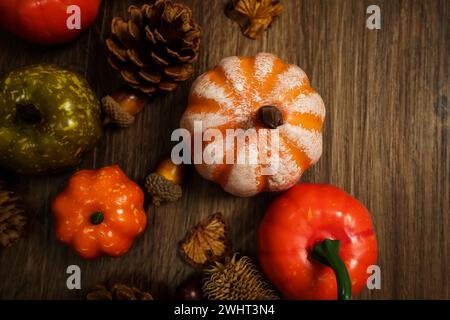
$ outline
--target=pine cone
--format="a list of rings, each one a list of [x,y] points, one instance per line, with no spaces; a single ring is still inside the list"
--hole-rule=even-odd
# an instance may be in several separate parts
[[[272,287],[264,278],[262,274],[248,257],[244,256],[237,260],[236,254],[231,258],[227,258],[224,264],[218,262],[204,271],[203,282],[203,292],[205,297],[210,300],[275,300],[279,299]]]
[[[152,296],[149,292],[142,291],[134,287],[129,287],[125,285],[121,284],[115,284],[109,288],[102,285],[97,285],[94,290],[87,294],[86,299],[89,300],[153,300]]]
[[[163,91],[173,91],[179,83],[190,78],[194,71],[192,63],[197,59],[200,45],[200,28],[193,19],[191,10],[187,6],[180,4],[175,4],[167,0],[157,0],[153,5],[145,4],[140,8],[136,6],[130,6],[128,10],[128,21],[118,16],[112,20],[112,36],[105,42],[110,53],[108,61],[113,68],[118,71],[127,84],[147,94],[151,94]]]
[[[0,181],[0,245],[4,247],[8,247],[12,245],[15,241],[19,239],[26,222],[26,216],[25,218],[23,207],[21,203],[21,200],[12,193],[4,189],[5,184]]]

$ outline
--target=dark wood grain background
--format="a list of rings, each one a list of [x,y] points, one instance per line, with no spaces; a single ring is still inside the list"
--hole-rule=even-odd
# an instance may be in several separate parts
[[[324,152],[320,162],[304,176],[304,181],[331,183],[343,188],[363,202],[372,214],[379,241],[379,263],[382,273],[382,290],[364,290],[361,299],[449,299],[449,201],[449,137],[448,98],[450,94],[450,0],[378,0],[282,1],[286,10],[264,36],[256,41],[244,38],[236,24],[226,18],[223,12],[226,0],[179,0],[191,7],[203,30],[201,55],[196,65],[196,76],[216,65],[221,58],[232,55],[253,55],[262,51],[272,52],[288,62],[298,64],[306,71],[328,107],[324,133]],[[26,177],[4,172],[13,189],[24,197],[29,208],[29,224],[26,236],[10,249],[0,249],[0,299],[77,299],[97,283],[123,281],[150,290],[158,298],[170,298],[176,285],[193,271],[178,255],[177,244],[189,228],[213,212],[222,211],[230,224],[235,249],[256,259],[255,233],[266,206],[275,195],[265,194],[246,199],[236,198],[223,192],[220,187],[204,180],[192,169],[188,174],[184,197],[177,203],[148,209],[150,224],[144,235],[138,239],[130,252],[119,259],[104,258],[87,262],[56,241],[49,206],[53,197],[59,192],[74,169],[64,174],[48,177]],[[96,168],[116,163],[132,178],[140,182],[171,149],[170,134],[176,128],[186,103],[192,79],[185,83],[174,93],[156,99],[140,114],[136,124],[127,130],[108,129],[103,140],[85,158],[79,168]],[[0,33],[0,74],[22,65],[46,62],[74,69],[85,76],[99,96],[105,95],[120,85],[120,80],[106,63],[104,41],[109,33],[111,18],[126,14],[127,5],[145,3],[137,0],[105,0],[95,26],[74,42],[62,46],[44,47],[28,44],[4,32]],[[66,267],[73,263],[82,268],[82,291],[69,291],[66,287]],[[366,7],[372,4],[378,4],[382,11],[382,29],[371,31],[366,28]]]

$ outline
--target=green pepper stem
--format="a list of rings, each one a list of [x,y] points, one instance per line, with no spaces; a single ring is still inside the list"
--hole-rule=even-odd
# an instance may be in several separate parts
[[[90,220],[93,225],[98,225],[103,222],[104,218],[104,216],[103,212],[95,212],[90,216]]]
[[[348,271],[344,263],[339,254],[340,244],[340,240],[334,240],[326,239],[321,242],[315,245],[312,252],[312,258],[318,262],[331,268],[334,272],[336,278],[338,291],[338,300],[352,300],[352,287],[351,282]]]

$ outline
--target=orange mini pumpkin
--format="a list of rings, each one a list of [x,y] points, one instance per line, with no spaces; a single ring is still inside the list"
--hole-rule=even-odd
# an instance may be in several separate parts
[[[309,79],[303,70],[297,66],[287,64],[272,54],[261,53],[253,57],[230,57],[223,59],[216,68],[201,75],[194,83],[191,90],[188,106],[181,120],[181,127],[187,129],[193,138],[196,133],[196,123],[200,123],[203,134],[209,129],[216,129],[226,137],[229,129],[254,130],[258,135],[261,129],[276,130],[277,136],[278,153],[276,158],[279,163],[278,169],[271,174],[265,174],[264,169],[269,164],[253,163],[230,163],[225,160],[228,156],[237,154],[239,150],[236,144],[231,147],[225,143],[226,139],[204,139],[200,149],[193,148],[193,159],[198,158],[200,152],[203,156],[205,150],[214,150],[214,144],[222,144],[224,152],[210,155],[224,161],[194,163],[198,172],[206,179],[220,183],[227,192],[239,196],[251,196],[263,191],[280,191],[288,189],[297,183],[305,170],[318,161],[322,153],[322,136],[321,131],[325,115],[325,107],[321,97],[310,85]],[[260,144],[260,140],[247,138],[245,140],[245,148],[251,152],[267,152],[266,148]]]

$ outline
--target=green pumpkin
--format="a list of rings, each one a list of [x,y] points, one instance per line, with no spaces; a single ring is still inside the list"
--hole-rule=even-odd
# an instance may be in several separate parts
[[[78,74],[50,65],[33,65],[12,71],[0,79],[0,166],[12,169],[19,173],[30,174],[40,174],[58,171],[77,164],[84,152],[93,147],[102,135],[101,114],[100,103],[86,81]]]

